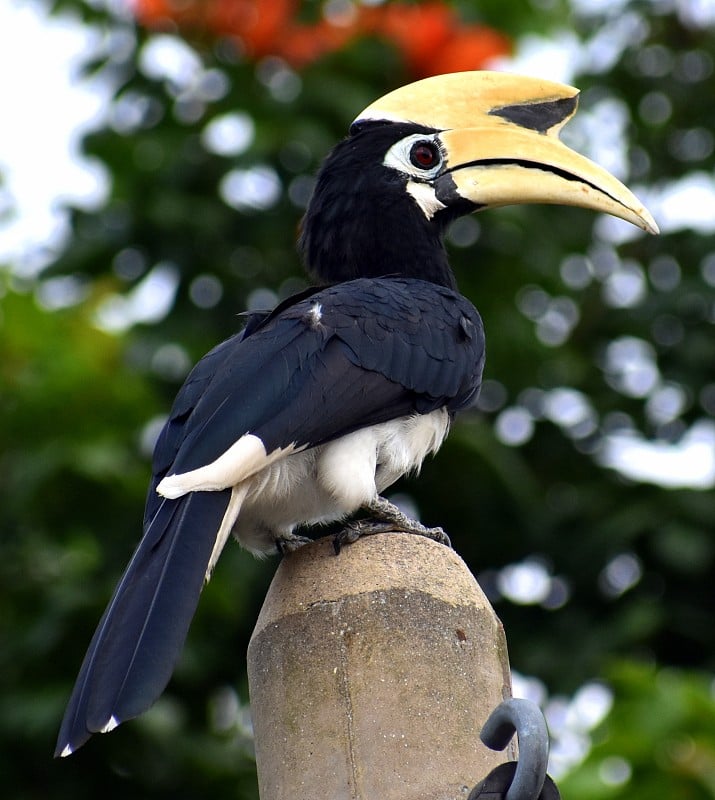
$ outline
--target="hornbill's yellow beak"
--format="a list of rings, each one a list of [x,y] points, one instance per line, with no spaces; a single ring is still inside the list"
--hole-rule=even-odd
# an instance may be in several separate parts
[[[432,179],[438,196],[453,192],[476,205],[489,207],[527,203],[549,203],[579,206],[620,217],[651,233],[658,233],[658,228],[650,213],[622,183],[601,167],[570,149],[557,139],[559,131],[577,110],[578,90],[572,87],[539,79],[498,72],[476,71],[435,76],[397,89],[368,106],[355,120],[357,125],[373,120],[414,122],[440,131],[438,138],[445,156],[443,170]]]

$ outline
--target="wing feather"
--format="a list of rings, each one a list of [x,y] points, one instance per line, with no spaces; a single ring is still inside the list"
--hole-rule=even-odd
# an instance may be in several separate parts
[[[58,743],[58,755],[73,751],[97,731],[106,730],[148,708],[163,690],[179,657],[216,543],[229,502],[231,491],[193,492],[174,500],[160,498],[155,491],[162,478],[210,465],[249,432],[260,439],[268,455],[292,445],[312,447],[362,427],[443,407],[452,412],[468,406],[478,393],[484,358],[484,337],[480,318],[471,304],[454,291],[427,282],[405,279],[358,280],[317,291],[313,289],[281,304],[273,313],[252,315],[247,331],[222,343],[197,364],[182,387],[155,448],[152,479],[145,514],[145,533],[92,639],[67,708]],[[315,303],[320,303],[321,315],[314,314]]]

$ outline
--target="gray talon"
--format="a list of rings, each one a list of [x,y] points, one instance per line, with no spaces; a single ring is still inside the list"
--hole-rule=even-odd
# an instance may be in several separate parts
[[[336,534],[333,540],[336,556],[340,551],[343,545],[350,544],[363,536],[382,533],[401,532],[423,536],[451,548],[451,540],[441,527],[428,528],[405,514],[394,505],[384,498],[379,497],[374,501],[363,508],[371,514],[370,518],[347,523],[344,528]]]

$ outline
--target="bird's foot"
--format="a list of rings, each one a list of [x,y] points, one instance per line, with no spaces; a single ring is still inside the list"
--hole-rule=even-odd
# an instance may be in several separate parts
[[[344,528],[335,535],[333,542],[336,554],[338,554],[343,545],[353,543],[363,536],[383,533],[400,532],[420,535],[451,547],[451,540],[441,527],[429,528],[405,514],[401,510],[384,498],[379,497],[363,508],[371,514],[370,518],[347,523]]]
[[[288,533],[276,538],[275,543],[278,553],[283,556],[296,551],[305,545],[312,543],[314,540],[308,537],[297,535],[292,533]]]
[[[420,535],[451,547],[451,542],[448,536],[441,527],[429,528],[408,516],[392,503],[383,497],[379,496],[364,508],[376,519],[393,525],[392,530]]]
[[[365,519],[346,523],[344,527],[334,536],[333,543],[335,554],[338,555],[344,545],[351,544],[364,536],[382,533],[399,532],[402,530],[393,523],[369,519]]]

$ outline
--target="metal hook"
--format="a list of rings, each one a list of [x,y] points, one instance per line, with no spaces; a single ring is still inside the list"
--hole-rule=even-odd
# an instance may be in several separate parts
[[[497,706],[486,721],[480,734],[481,741],[492,750],[503,750],[516,732],[518,738],[519,756],[513,780],[505,796],[505,800],[537,800],[542,791],[546,775],[549,750],[549,735],[544,717],[538,706],[532,702],[524,699],[509,699]]]

